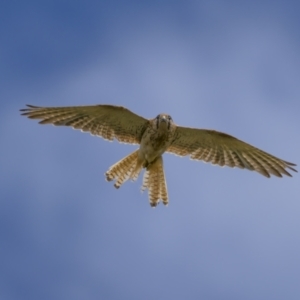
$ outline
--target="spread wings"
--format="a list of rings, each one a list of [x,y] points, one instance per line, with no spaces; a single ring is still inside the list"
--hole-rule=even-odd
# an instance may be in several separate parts
[[[267,177],[270,177],[270,173],[281,178],[283,174],[290,176],[292,175],[285,170],[288,169],[297,172],[292,166],[296,166],[295,164],[282,160],[248,144],[227,134],[211,130],[198,129],[182,127],[178,126],[175,133],[175,139],[167,151],[168,152],[181,156],[190,155],[190,159],[201,160],[222,166],[245,168],[250,170],[254,170]]]
[[[139,144],[144,130],[148,122],[148,120],[138,115],[123,107],[110,105],[79,106],[69,107],[39,107],[30,105],[25,109],[21,109],[23,115],[33,119],[41,119],[40,124],[52,124],[60,126],[71,126],[75,129],[80,129],[85,132],[89,132],[94,135],[100,136],[105,139],[110,140],[116,139],[120,142],[135,144]]]

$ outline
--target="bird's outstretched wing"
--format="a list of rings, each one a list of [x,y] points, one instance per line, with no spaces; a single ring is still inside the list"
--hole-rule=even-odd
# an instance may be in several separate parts
[[[201,160],[222,166],[237,167],[256,171],[265,176],[270,178],[270,174],[280,177],[284,174],[290,176],[292,175],[285,169],[289,169],[296,172],[298,171],[291,166],[297,166],[294,164],[280,159],[246,143],[230,135],[212,130],[197,129],[178,126],[175,133],[175,137],[173,143],[166,151],[181,156],[190,155],[190,159]]]
[[[148,120],[138,115],[123,107],[110,105],[77,106],[71,107],[39,107],[30,105],[26,105],[29,107],[21,110],[23,115],[33,119],[41,119],[40,124],[52,124],[60,126],[70,126],[75,129],[79,129],[85,132],[89,132],[94,135],[100,136],[105,139],[110,140],[116,139],[120,142],[134,144],[139,144],[144,130],[148,122]]]

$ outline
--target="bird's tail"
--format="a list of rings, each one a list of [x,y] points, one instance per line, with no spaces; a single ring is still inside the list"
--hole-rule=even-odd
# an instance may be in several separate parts
[[[157,206],[160,200],[162,201],[164,205],[168,205],[168,194],[166,182],[164,173],[162,156],[160,156],[152,163],[148,166],[147,167],[144,176],[143,180],[142,191],[146,189],[148,189],[149,193],[149,197],[150,205],[153,207]]]
[[[142,165],[142,161],[139,160],[138,154],[138,150],[135,151],[116,163],[109,168],[109,170],[105,173],[107,181],[117,180],[116,181],[114,185],[118,189],[123,183],[129,179],[134,180],[136,180],[139,174],[143,167]]]
[[[168,204],[168,194],[166,182],[164,173],[162,156],[160,156],[152,163],[146,167],[146,169],[143,180],[142,191],[148,188],[149,194],[149,201],[151,206],[154,207],[161,201],[166,205]],[[106,173],[106,177],[107,181],[115,180],[114,187],[119,188],[127,179],[136,180],[139,174],[144,166],[138,155],[138,150],[137,150],[127,156],[110,167]]]

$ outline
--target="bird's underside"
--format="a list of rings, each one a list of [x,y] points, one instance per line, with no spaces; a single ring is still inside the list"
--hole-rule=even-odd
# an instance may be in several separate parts
[[[148,189],[150,205],[154,207],[161,201],[166,205],[168,204],[168,192],[164,172],[162,154],[166,152],[181,156],[188,156],[192,159],[201,160],[222,166],[237,167],[257,172],[267,177],[274,175],[279,177],[283,175],[292,176],[287,170],[298,171],[293,167],[297,165],[278,158],[229,135],[218,131],[183,127],[177,126],[168,114],[160,114],[156,118],[148,120],[123,107],[108,105],[78,106],[70,107],[39,107],[28,105],[28,108],[21,109],[23,115],[33,119],[41,119],[40,124],[52,124],[62,126],[69,126],[101,137],[108,140],[117,140],[122,143],[139,144],[138,149],[109,168],[105,177],[109,181],[115,180],[115,187],[119,188],[128,179],[135,180],[143,168],[145,168],[142,190]]]

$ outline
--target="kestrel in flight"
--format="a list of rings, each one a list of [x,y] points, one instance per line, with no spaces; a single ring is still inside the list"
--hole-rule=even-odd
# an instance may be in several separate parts
[[[164,172],[162,154],[166,152],[181,156],[189,155],[191,159],[201,160],[222,166],[237,167],[257,172],[267,177],[274,175],[279,177],[283,175],[292,176],[286,169],[298,172],[292,167],[297,165],[278,158],[225,133],[212,130],[200,129],[177,126],[168,114],[159,114],[156,118],[148,120],[123,107],[110,105],[77,106],[71,107],[38,107],[27,104],[28,108],[21,109],[23,115],[33,119],[41,119],[40,124],[52,124],[60,126],[70,126],[111,141],[115,139],[122,143],[139,144],[139,148],[110,167],[105,174],[108,181],[116,180],[114,186],[118,188],[129,179],[135,180],[143,168],[145,168],[142,190],[148,189],[150,205],[154,208],[161,200],[166,206],[168,202],[168,192]]]

